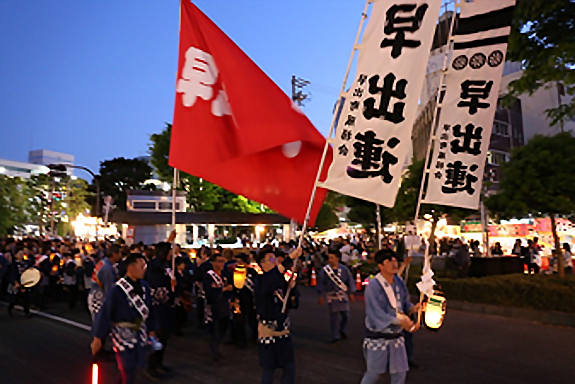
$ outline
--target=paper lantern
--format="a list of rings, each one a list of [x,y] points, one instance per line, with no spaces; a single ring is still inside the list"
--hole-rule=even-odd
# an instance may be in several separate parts
[[[446,299],[440,292],[436,292],[431,296],[430,296],[426,304],[425,317],[425,326],[432,330],[438,330],[443,324],[444,319],[446,311]]]
[[[234,271],[233,277],[234,285],[237,289],[241,289],[244,287],[246,278],[246,268],[242,266],[237,266]]]

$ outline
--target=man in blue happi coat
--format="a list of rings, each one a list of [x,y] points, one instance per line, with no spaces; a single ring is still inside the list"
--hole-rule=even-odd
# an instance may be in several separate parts
[[[375,256],[379,271],[375,278],[371,280],[365,291],[366,317],[365,323],[366,329],[366,336],[364,340],[363,348],[367,366],[367,370],[360,384],[376,384],[384,373],[389,372],[391,379],[391,384],[401,384],[405,383],[406,374],[409,369],[404,339],[401,331],[415,332],[419,327],[419,323],[415,323],[407,316],[418,311],[419,305],[411,305],[408,291],[402,279],[397,276],[398,264],[395,252],[389,249],[384,249],[377,252]]]
[[[123,384],[135,384],[136,368],[145,366],[149,349],[148,338],[154,335],[155,327],[155,318],[151,312],[151,289],[148,283],[142,280],[145,274],[146,266],[144,256],[140,254],[131,254],[126,260],[127,271],[126,276],[118,281],[109,291],[101,309],[97,314],[93,328],[93,341],[91,345],[93,355],[96,355],[102,346],[102,340],[111,332],[116,357],[121,374]]]
[[[345,331],[349,318],[350,310],[349,301],[354,301],[355,285],[351,273],[347,267],[340,263],[341,255],[338,250],[334,249],[328,251],[328,265],[324,266],[319,272],[317,288],[319,296],[319,304],[324,306],[324,301],[327,301],[330,313],[330,326],[332,338],[330,343],[334,344],[338,343],[339,339],[348,339]]]
[[[284,274],[286,270],[290,269],[302,252],[301,247],[294,251],[279,264],[278,257],[270,250],[263,249],[258,255],[257,261],[264,273],[256,278],[255,286],[256,302],[259,323],[258,327],[259,361],[262,368],[261,384],[272,384],[275,370],[279,368],[283,370],[281,384],[293,384],[295,380],[295,361],[293,347],[289,328],[291,324],[286,310],[298,304],[293,299],[293,289],[295,285],[295,280],[286,281]]]

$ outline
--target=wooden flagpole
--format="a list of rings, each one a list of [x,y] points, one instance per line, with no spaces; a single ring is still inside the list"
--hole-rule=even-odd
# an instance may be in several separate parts
[[[176,231],[176,209],[177,189],[179,181],[179,173],[178,169],[174,168],[173,178],[172,191],[172,227],[173,231]],[[175,279],[175,262],[176,256],[175,252],[176,248],[176,237],[175,235],[172,241],[172,278]]]
[[[368,18],[367,13],[368,7],[375,0],[367,0],[362,14],[362,18],[358,29],[346,71],[344,79],[335,108],[326,142],[318,170],[312,191],[305,218],[300,235],[298,247],[301,248],[313,205],[318,186],[321,186],[319,180],[325,161],[333,132],[335,128],[335,124],[340,106],[342,102],[342,97],[346,97],[345,86],[346,86],[355,53],[360,48],[358,43],[363,27],[364,21]]]
[[[438,116],[438,112],[441,107],[442,96],[445,86],[445,79],[447,70],[449,55],[452,45],[453,39],[452,37],[458,8],[462,6],[455,0],[451,23],[447,39],[446,48],[440,81],[436,97],[436,104],[430,131],[430,137],[426,154],[426,160],[424,166],[414,220],[415,229],[415,233],[417,233],[417,222],[420,211],[426,178],[429,174],[428,168],[429,168],[431,160],[431,152],[432,144],[436,138],[436,127]],[[430,244],[428,244],[425,251],[423,272],[424,274],[427,268],[431,268],[430,258]],[[418,323],[421,323],[422,309],[422,303],[424,298],[424,294],[420,293],[418,317]],[[405,281],[407,281],[409,266],[406,269],[406,274]],[[412,254],[412,247],[410,247],[409,256]]]

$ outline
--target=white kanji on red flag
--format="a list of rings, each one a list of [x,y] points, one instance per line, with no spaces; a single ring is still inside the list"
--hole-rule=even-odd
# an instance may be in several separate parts
[[[195,103],[198,96],[207,101],[212,99],[214,95],[214,89],[218,76],[218,69],[211,55],[195,47],[191,47],[186,51],[185,58],[185,63],[182,72],[182,78],[178,80],[177,88],[177,92],[182,94],[182,104],[187,107],[192,107]],[[212,113],[217,116],[231,115],[231,110],[224,90],[220,90],[216,98],[212,103]]]

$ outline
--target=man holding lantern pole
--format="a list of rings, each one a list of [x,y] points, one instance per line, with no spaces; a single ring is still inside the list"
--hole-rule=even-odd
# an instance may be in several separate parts
[[[379,272],[375,278],[371,280],[365,291],[366,315],[366,334],[363,347],[367,365],[367,370],[360,384],[372,384],[377,383],[383,373],[389,372],[391,379],[391,384],[401,384],[405,383],[406,374],[409,369],[404,338],[402,334],[402,330],[414,333],[419,329],[419,323],[415,323],[407,316],[419,310],[419,304],[414,305],[410,302],[408,291],[402,279],[397,276],[398,264],[395,252],[389,249],[384,249],[376,252],[375,259],[378,265]]]

